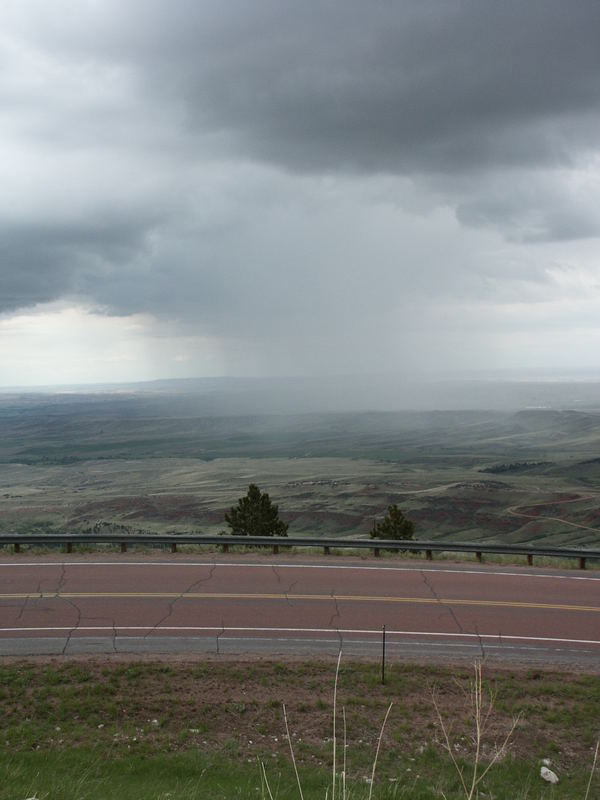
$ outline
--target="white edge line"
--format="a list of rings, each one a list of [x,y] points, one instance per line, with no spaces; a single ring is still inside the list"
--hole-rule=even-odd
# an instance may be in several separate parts
[[[364,565],[284,564],[276,562],[270,563],[249,563],[237,562],[231,563],[218,561],[198,562],[157,561],[149,562],[114,561],[58,561],[54,562],[0,562],[0,568],[64,566],[72,567],[83,566],[137,566],[141,567],[150,566],[183,567],[264,568],[270,569],[275,566],[279,569],[307,569],[376,571],[463,574],[485,576],[497,576],[586,581],[600,582],[600,577],[557,574],[516,572],[468,569],[454,569],[423,567],[405,567]]]
[[[257,641],[282,643],[297,643],[304,642],[307,640],[288,638],[290,639],[277,638],[255,637],[220,637],[220,643],[231,642],[237,643],[244,642],[253,642]],[[489,644],[485,647],[490,651],[498,650],[504,653],[508,650],[518,652],[547,653],[548,648],[531,646],[497,645]],[[431,648],[450,648],[454,645],[448,643],[418,642],[420,648],[430,647]],[[370,644],[368,640],[355,639],[344,642],[348,646],[362,646]],[[477,652],[481,649],[475,644],[461,644],[460,647]],[[339,639],[320,639],[318,641],[326,644],[339,645]],[[593,653],[593,650],[582,649],[578,649],[576,654],[580,655]],[[570,652],[565,648],[554,648],[554,652],[559,653],[563,653]],[[123,640],[132,641],[135,637],[121,637]],[[391,645],[400,645],[400,642],[395,642]]]
[[[153,632],[164,631],[231,632],[290,633],[326,633],[355,634],[381,636],[381,630],[365,629],[341,629],[307,628],[285,627],[229,627],[223,628],[219,626],[162,626],[158,628],[152,625],[144,626],[88,626],[82,625],[75,628],[71,626],[49,627],[22,627],[0,628],[0,633],[35,632],[51,632],[108,631],[112,632],[116,630],[127,631],[149,631]],[[575,639],[518,635],[418,631],[386,630],[386,635],[457,638],[482,639],[493,639],[501,642],[505,640],[571,644],[600,645],[600,640]]]

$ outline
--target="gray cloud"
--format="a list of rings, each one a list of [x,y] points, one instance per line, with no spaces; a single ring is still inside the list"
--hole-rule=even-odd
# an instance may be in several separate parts
[[[218,31],[208,46],[208,60],[202,44],[184,86],[193,123],[227,132],[241,151],[292,169],[411,172],[453,172],[496,165],[565,164],[596,145],[598,129],[600,8],[594,1],[567,7],[561,2],[491,3],[415,2],[367,6],[363,3],[334,4],[278,4],[277,14],[269,7],[241,4],[241,23]]]
[[[571,174],[565,170],[535,170],[531,171],[505,170],[480,175],[475,192],[471,181],[462,178],[453,180],[448,188],[455,200],[457,218],[463,225],[485,227],[499,231],[506,239],[516,242],[534,243],[548,241],[565,241],[595,237],[600,233],[600,211],[596,201],[598,188],[597,179],[589,180],[594,171],[587,173],[584,167],[579,173],[575,172]]]
[[[561,0],[489,2],[478,0],[409,0],[397,3],[330,2],[298,3],[293,0],[240,1],[229,3],[154,0],[150,3],[133,0],[125,5],[109,1],[92,9],[67,3],[68,16],[42,7],[27,33],[51,51],[55,48],[78,64],[90,57],[133,69],[139,86],[163,104],[171,100],[192,132],[216,134],[228,149],[291,169],[314,171],[453,172],[495,165],[568,164],[596,147],[600,116],[599,52],[600,8],[595,0],[580,0],[568,6]]]
[[[0,227],[0,258],[2,282],[2,291],[0,295],[0,313],[23,307],[49,302],[63,296],[94,296],[99,294],[101,285],[110,285],[115,275],[128,271],[138,255],[146,249],[144,238],[146,234],[144,225],[135,225],[134,221],[117,219],[99,220],[88,219],[78,223],[32,223]]]
[[[598,263],[580,241],[600,236],[600,185],[597,143],[600,139],[600,5],[594,0],[541,0],[494,2],[482,0],[408,0],[401,2],[254,0],[215,1],[106,0],[102,3],[7,1],[4,38],[0,41],[0,113],[3,195],[0,199],[0,312],[66,297],[82,298],[111,314],[149,312],[172,322],[179,332],[252,340],[257,349],[309,365],[316,349],[352,348],[368,364],[374,343],[386,338],[386,350],[416,359],[434,344],[446,317],[455,324],[465,303],[506,304],[555,297],[550,242],[574,247],[565,262],[591,274]],[[420,351],[413,339],[426,324],[428,344]],[[473,327],[486,323],[483,316],[473,314]]]

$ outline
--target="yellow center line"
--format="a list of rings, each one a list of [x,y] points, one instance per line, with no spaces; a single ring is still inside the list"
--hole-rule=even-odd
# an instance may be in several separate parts
[[[61,598],[68,599],[155,599],[234,600],[259,600],[322,601],[411,604],[499,607],[509,608],[540,609],[600,613],[600,607],[593,606],[477,599],[405,597],[356,595],[317,594],[305,595],[301,594],[263,593],[208,593],[192,592],[186,593],[166,592],[43,592],[41,593],[22,593],[0,594],[0,600],[27,600]]]

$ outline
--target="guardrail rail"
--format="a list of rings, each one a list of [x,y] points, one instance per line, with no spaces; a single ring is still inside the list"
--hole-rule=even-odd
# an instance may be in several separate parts
[[[20,553],[22,545],[65,546],[68,553],[72,552],[73,545],[106,544],[119,544],[122,552],[126,552],[129,546],[170,546],[172,552],[177,552],[177,545],[190,545],[219,546],[223,552],[228,552],[231,546],[270,547],[275,555],[282,548],[323,548],[324,555],[329,555],[332,549],[371,549],[376,557],[383,551],[425,553],[426,560],[432,560],[434,552],[474,553],[478,561],[482,562],[484,554],[521,555],[526,557],[528,566],[532,566],[534,557],[577,559],[579,568],[585,570],[587,559],[600,560],[600,549],[505,544],[415,540],[358,539],[327,537],[272,537],[217,535],[159,534],[94,534],[0,534],[0,546],[12,546],[15,553]]]

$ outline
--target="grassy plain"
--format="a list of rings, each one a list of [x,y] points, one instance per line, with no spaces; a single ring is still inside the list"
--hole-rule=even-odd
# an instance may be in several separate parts
[[[307,798],[323,798],[332,774],[332,700],[335,665],[330,662],[145,661],[127,662],[88,659],[79,661],[17,661],[0,665],[0,712],[3,746],[0,756],[0,796],[13,799],[35,796],[41,800],[98,800],[113,797],[182,800],[197,798],[261,797],[260,762],[265,764],[267,776],[279,800],[297,796],[281,705],[285,702],[295,754]],[[385,685],[381,685],[378,665],[343,661],[338,686],[338,736],[342,735],[342,706],[347,719],[347,771],[354,798],[365,797],[383,717],[390,702],[394,703],[382,740],[375,798],[459,798],[462,790],[444,747],[443,735],[431,701],[433,691],[449,728],[454,753],[468,775],[472,759],[472,724],[469,699],[472,668],[390,664]],[[549,787],[538,777],[542,759],[549,758],[561,781],[551,794],[552,798],[583,798],[600,725],[600,676],[538,670],[489,670],[485,687],[496,694],[496,709],[482,752],[486,763],[516,716],[521,715],[508,751],[480,788],[486,796],[532,798],[548,797]],[[590,797],[597,796],[600,781],[596,776]],[[343,749],[340,741],[338,756],[340,770]]]
[[[0,398],[0,531],[80,532],[101,528],[139,532],[217,532],[223,529],[223,514],[254,481],[271,494],[293,534],[365,536],[390,502],[398,503],[416,525],[417,538],[600,546],[600,413],[593,411],[472,411],[230,416],[195,415],[192,399],[181,405],[169,398],[107,394],[83,396],[4,396]]]

